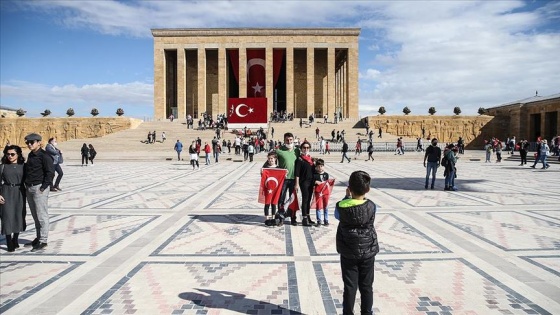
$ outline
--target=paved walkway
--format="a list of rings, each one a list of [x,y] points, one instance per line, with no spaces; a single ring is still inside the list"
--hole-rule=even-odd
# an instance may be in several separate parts
[[[112,162],[102,160],[93,167],[82,167],[72,160],[64,164],[63,191],[50,195],[51,228],[48,247],[41,254],[22,247],[13,254],[6,252],[3,238],[0,256],[0,314],[341,314],[342,291],[339,260],[335,248],[336,221],[331,210],[331,227],[286,226],[279,229],[263,226],[262,206],[256,203],[260,167],[264,158],[261,154],[253,164],[224,161],[193,171],[185,161],[138,161]],[[515,162],[485,164],[478,161],[459,161],[458,192],[442,191],[441,169],[435,190],[423,190],[424,170],[417,161],[403,160],[396,163],[388,158],[373,162],[327,163],[327,171],[339,180],[330,203],[343,197],[345,182],[353,170],[366,170],[373,176],[372,189],[368,196],[379,205],[376,221],[381,251],[377,257],[374,284],[375,314],[560,314],[560,195],[559,168],[555,165],[546,171],[517,167]],[[21,235],[21,244],[34,238],[31,215],[27,219],[31,227]]]

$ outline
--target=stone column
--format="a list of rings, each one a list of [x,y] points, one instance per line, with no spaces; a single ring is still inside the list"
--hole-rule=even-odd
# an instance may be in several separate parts
[[[307,47],[306,51],[307,61],[307,110],[306,117],[307,117],[314,112],[315,105],[314,100],[315,95],[314,72],[314,47]]]
[[[273,70],[273,48],[267,45],[265,52],[265,87],[267,102],[267,117],[273,110],[274,97]]]
[[[206,111],[206,49],[203,47],[199,47],[197,51],[198,55],[198,62],[197,66],[198,70],[198,103],[195,107],[199,119],[202,113]]]
[[[286,48],[286,112],[295,114],[294,97],[294,48],[290,46]]]
[[[165,110],[165,92],[166,88],[165,81],[165,55],[164,50],[159,40],[155,38],[154,43],[154,116],[155,120],[167,118]]]
[[[178,110],[176,118],[181,120],[186,118],[186,69],[185,48],[178,48],[177,51],[177,103]]]
[[[357,44],[349,48],[348,53],[348,82],[353,83],[348,86],[348,98],[347,109],[348,107],[347,117],[352,118],[358,118],[359,116],[358,105],[359,107],[358,82],[358,49]]]
[[[213,115],[215,119],[216,114],[222,114],[227,113],[226,107],[227,105],[227,91],[226,86],[227,82],[226,57],[226,51],[224,47],[219,47],[218,50],[218,100],[216,108],[213,108]]]
[[[239,75],[239,98],[246,98],[247,96],[247,54],[246,49],[247,48],[242,45],[239,49],[239,67],[238,71]]]
[[[327,91],[326,108],[326,112],[331,118],[333,114],[335,106],[335,82],[336,78],[335,69],[335,50],[333,47],[329,47],[327,53]]]

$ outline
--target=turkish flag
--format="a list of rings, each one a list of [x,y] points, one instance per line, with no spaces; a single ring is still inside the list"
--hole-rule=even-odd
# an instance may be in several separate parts
[[[314,192],[314,201],[315,209],[318,210],[322,210],[326,208],[328,204],[329,198],[332,192],[333,187],[335,182],[335,179],[330,179],[324,182],[323,182],[315,187]]]
[[[292,216],[294,216],[296,211],[300,209],[298,200],[297,195],[297,191],[296,193],[295,189],[291,196],[287,196],[284,204],[288,204],[288,209],[290,209],[292,213]]]
[[[266,56],[265,49],[247,49],[246,53],[247,55],[247,97],[266,97],[265,87],[266,83]]]
[[[268,122],[267,107],[267,98],[228,98],[228,124],[265,124]]]
[[[258,202],[262,204],[277,204],[281,193],[283,183],[286,176],[287,170],[285,169],[277,169],[269,168],[271,169],[264,168],[262,171],[260,187],[259,191]]]

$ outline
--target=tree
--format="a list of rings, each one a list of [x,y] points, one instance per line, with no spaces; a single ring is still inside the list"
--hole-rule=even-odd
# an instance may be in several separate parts
[[[73,116],[75,113],[73,109],[74,108],[69,108],[66,113],[69,117]]]
[[[118,108],[116,112],[117,115],[120,116],[124,115],[124,110],[122,108]]]
[[[24,116],[26,113],[26,111],[21,108],[16,111],[16,115],[20,117]]]
[[[408,107],[404,107],[403,109],[403,113],[406,115],[408,115],[411,111]]]
[[[434,115],[436,112],[436,111],[435,107],[430,107],[428,111],[430,115]]]
[[[478,109],[478,114],[481,115],[483,115],[487,113],[487,110],[485,108],[481,107]]]
[[[95,117],[95,116],[99,115],[99,111],[95,108],[93,108],[90,113],[91,113],[91,115]]]
[[[379,114],[384,115],[386,112],[386,110],[384,106],[380,106],[378,110]]]
[[[40,114],[44,117],[45,117],[49,116],[51,113],[52,112],[48,109],[45,110],[45,111]]]
[[[460,107],[456,106],[458,107],[455,107],[453,111],[455,114],[455,115],[459,115],[461,112],[461,111]]]

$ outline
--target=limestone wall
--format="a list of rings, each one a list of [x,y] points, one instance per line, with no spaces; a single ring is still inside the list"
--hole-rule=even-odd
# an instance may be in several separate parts
[[[3,148],[7,142],[24,147],[24,137],[30,133],[36,133],[40,134],[45,142],[52,137],[56,137],[58,142],[62,142],[72,139],[82,139],[99,137],[120,131],[138,127],[142,122],[142,120],[131,118],[120,117],[104,118],[75,118],[71,117],[65,118],[29,118],[4,118],[0,119],[0,148]]]
[[[410,115],[404,116],[391,116],[380,115],[368,117],[369,125],[377,134],[377,129],[381,127],[384,133],[406,137],[422,137],[422,127],[425,131],[424,138],[438,138],[439,142],[457,142],[458,138],[462,137],[465,141],[467,148],[479,149],[483,147],[484,143],[484,139],[488,139],[492,137],[502,137],[502,134],[494,134],[498,132],[499,121],[493,117],[485,115],[477,116],[414,116]]]

